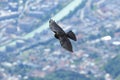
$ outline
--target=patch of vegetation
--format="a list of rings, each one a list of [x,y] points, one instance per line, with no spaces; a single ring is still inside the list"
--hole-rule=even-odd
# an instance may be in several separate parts
[[[71,71],[60,70],[56,71],[46,76],[44,79],[40,78],[30,78],[33,80],[90,80],[92,79],[88,78],[84,75],[82,75],[78,73]]]
[[[120,55],[118,56],[117,56],[109,61],[105,66],[104,68],[107,73],[111,74],[113,78],[115,78],[120,75]]]
[[[91,80],[89,78],[85,77],[85,76],[78,73],[73,72],[71,71],[59,70],[60,71],[55,71],[54,73],[47,76],[46,77],[47,80],[62,80],[60,79],[65,80]]]

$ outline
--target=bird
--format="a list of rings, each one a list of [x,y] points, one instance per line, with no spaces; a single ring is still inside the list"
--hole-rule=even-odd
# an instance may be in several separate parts
[[[68,51],[73,52],[73,48],[71,43],[69,39],[71,39],[75,41],[77,41],[77,39],[74,33],[70,30],[70,31],[66,33],[53,19],[50,19],[49,22],[49,26],[52,32],[53,30],[54,34],[55,32],[54,37],[59,40],[62,47]]]

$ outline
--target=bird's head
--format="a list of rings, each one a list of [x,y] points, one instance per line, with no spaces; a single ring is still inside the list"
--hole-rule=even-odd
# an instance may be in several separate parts
[[[53,24],[55,21],[52,19],[50,19],[49,22],[49,24]]]

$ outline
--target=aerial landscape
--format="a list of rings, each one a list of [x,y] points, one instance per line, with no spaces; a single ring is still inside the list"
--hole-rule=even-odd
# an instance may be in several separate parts
[[[0,80],[120,80],[120,5],[120,0],[0,0]],[[53,33],[50,28],[49,23],[50,19],[55,20],[66,33],[72,31],[75,35],[78,41],[69,40],[72,44],[73,51],[68,51],[61,47],[60,41],[55,38]]]

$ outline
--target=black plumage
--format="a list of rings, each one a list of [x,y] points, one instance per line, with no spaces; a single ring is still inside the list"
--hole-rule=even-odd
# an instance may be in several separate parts
[[[55,38],[59,39],[61,46],[67,50],[71,52],[73,52],[72,44],[71,43],[69,39],[69,38],[75,41],[77,40],[75,34],[71,31],[70,31],[67,33],[64,32],[64,31],[54,20],[50,19],[49,22],[50,29],[55,33],[54,37],[55,35]]]

